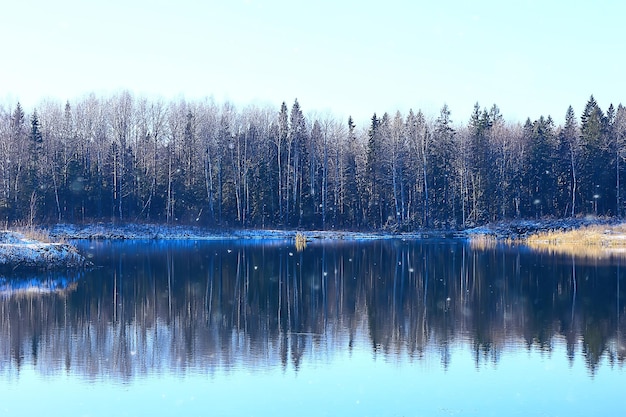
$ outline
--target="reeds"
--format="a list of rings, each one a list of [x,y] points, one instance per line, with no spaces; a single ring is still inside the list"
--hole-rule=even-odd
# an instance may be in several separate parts
[[[27,238],[36,241],[44,243],[53,243],[53,241],[49,234],[48,230],[32,227],[31,225],[26,227],[20,227],[16,230],[21,233]]]
[[[299,252],[305,249],[306,247],[307,242],[306,237],[303,233],[299,232],[297,232],[295,238],[295,246],[297,251]]]
[[[618,225],[601,225],[587,226],[571,230],[550,230],[533,234],[525,238],[523,243],[533,249],[548,251],[554,253],[564,253],[576,255],[595,256],[600,256],[606,254],[614,254],[617,252],[621,252],[626,249],[626,224],[620,224]]]
[[[497,246],[498,240],[495,236],[489,235],[484,235],[475,235],[470,237],[469,242],[471,248],[477,250],[486,250],[493,249]]]
[[[64,239],[56,239],[50,235],[49,230],[40,227],[24,225],[17,225],[14,230],[20,233],[25,237],[31,240],[37,241],[43,243],[66,243]]]

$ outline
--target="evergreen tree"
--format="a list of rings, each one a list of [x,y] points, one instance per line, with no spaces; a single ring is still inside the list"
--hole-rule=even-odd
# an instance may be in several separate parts
[[[610,201],[615,201],[610,197],[613,193],[612,184],[614,184],[613,177],[613,171],[605,169],[610,163],[612,156],[607,145],[605,115],[598,105],[593,96],[591,96],[585,107],[581,119],[582,162],[580,179],[580,188],[583,202],[588,204],[588,212],[604,214],[607,209],[606,204]]]
[[[306,123],[301,108],[296,98],[291,110],[289,122],[288,141],[292,148],[291,155],[290,179],[288,182],[290,186],[291,203],[290,205],[294,215],[292,226],[296,224],[302,226],[303,208],[303,198],[308,205],[310,205],[309,195],[308,191],[311,187],[308,183],[310,176],[304,173],[310,168],[308,162],[309,155],[308,153]]]
[[[84,206],[85,190],[84,184],[85,168],[81,163],[83,160],[83,153],[79,149],[80,143],[75,132],[74,119],[71,104],[67,101],[64,108],[61,142],[62,149],[61,150],[60,162],[56,164],[54,172],[58,169],[58,175],[59,179],[57,182],[57,175],[53,173],[53,178],[55,185],[55,189],[58,188],[58,220],[69,214],[69,221],[77,221],[80,217],[81,212],[80,208]]]
[[[24,185],[21,187],[22,191],[20,198],[22,204],[26,209],[27,219],[28,225],[33,225],[35,218],[40,207],[40,202],[43,186],[40,175],[40,165],[43,154],[43,137],[39,120],[36,109],[31,116],[31,126],[28,145],[27,162],[27,167]]]
[[[472,164],[470,168],[470,178],[472,214],[472,220],[476,223],[488,221],[492,219],[493,206],[489,200],[495,193],[495,175],[494,162],[489,141],[489,135],[492,125],[492,121],[486,109],[480,110],[480,105],[476,103],[469,123],[470,149]]]
[[[454,194],[451,186],[454,174],[453,167],[453,156],[455,152],[454,145],[454,136],[455,132],[451,125],[450,110],[446,104],[441,108],[439,116],[435,121],[431,154],[431,172],[429,176],[432,180],[432,211],[434,216],[441,221],[450,224],[454,218]]]
[[[311,155],[315,155],[310,160],[310,203],[311,205],[309,214],[311,223],[319,226],[325,229],[328,179],[328,161],[326,144],[324,140],[325,136],[322,131],[320,121],[315,119],[310,133]],[[318,219],[321,219],[321,224],[318,225]],[[320,160],[318,164],[317,158]]]
[[[555,164],[556,146],[553,122],[549,116],[546,120],[542,115],[539,120],[535,121],[530,128],[530,139],[527,166],[528,204],[529,212],[534,214],[535,217],[554,214],[557,179],[555,172]]]
[[[560,178],[560,183],[569,185],[566,192],[561,192],[561,204],[566,204],[566,209],[563,213],[572,217],[576,214],[578,195],[578,176],[580,161],[579,162],[581,149],[578,126],[573,108],[570,104],[567,110],[565,120],[565,124],[558,135],[559,143],[559,148],[558,152],[560,164],[559,172]]]
[[[371,227],[380,227],[382,224],[382,209],[380,176],[381,178],[380,162],[382,150],[382,142],[380,130],[380,121],[375,112],[371,118],[371,122],[368,134],[368,138],[366,158],[366,186],[365,195],[367,203],[367,211],[366,220]]]
[[[289,157],[285,155],[287,148],[287,144],[289,128],[288,119],[288,111],[286,103],[283,100],[278,117],[278,129],[275,135],[275,143],[277,150],[277,164],[276,162],[278,181],[278,214],[281,224],[288,220],[288,184],[289,174],[284,165],[285,158],[289,163]]]
[[[345,167],[346,199],[343,200],[346,206],[344,210],[347,214],[348,224],[354,228],[362,225],[362,205],[360,197],[361,193],[359,186],[357,163],[357,140],[354,121],[350,115],[348,121],[348,125],[345,158],[346,158]]]

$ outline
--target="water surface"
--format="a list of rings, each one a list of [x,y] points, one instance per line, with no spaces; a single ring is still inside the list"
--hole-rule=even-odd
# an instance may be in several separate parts
[[[454,415],[588,415],[626,410],[622,400],[625,353],[624,283],[622,258],[588,259],[533,253],[520,247],[473,248],[461,241],[405,241],[315,242],[299,253],[291,241],[181,241],[83,242],[78,245],[100,267],[76,276],[5,276],[0,298],[0,415],[92,416],[129,415],[376,415],[405,416]],[[23,291],[34,279],[46,283],[47,291]]]

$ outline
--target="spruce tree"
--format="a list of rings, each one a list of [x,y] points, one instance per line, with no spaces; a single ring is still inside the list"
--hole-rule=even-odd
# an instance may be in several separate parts
[[[40,183],[40,162],[43,152],[43,136],[41,132],[40,124],[36,109],[35,109],[31,118],[31,126],[28,145],[27,167],[25,183],[22,189],[22,203],[26,204],[27,212],[26,210],[28,224],[32,226],[35,217],[39,208],[39,200],[41,196],[40,187],[43,189],[43,184]]]
[[[380,175],[379,170],[381,146],[379,127],[380,122],[375,112],[371,119],[371,123],[368,132],[368,139],[366,155],[366,181],[367,221],[371,227],[375,227],[380,226],[376,215],[380,197],[379,185],[379,179]]]
[[[568,210],[562,214],[574,217],[577,209],[578,191],[578,174],[580,162],[580,153],[581,149],[580,142],[580,136],[578,130],[578,126],[573,107],[570,105],[567,110],[565,118],[565,123],[558,136],[559,142],[559,148],[560,168],[559,170],[562,183],[569,184],[567,195],[569,198],[563,198],[562,204],[567,204]],[[562,193],[564,197],[566,194]]]
[[[610,154],[606,145],[606,125],[605,116],[592,94],[588,101],[581,117],[581,127],[582,159],[580,188],[584,203],[586,203],[587,211],[596,214],[604,212],[606,203],[612,193],[611,186],[614,182],[611,173],[607,173],[606,166],[610,159]]]

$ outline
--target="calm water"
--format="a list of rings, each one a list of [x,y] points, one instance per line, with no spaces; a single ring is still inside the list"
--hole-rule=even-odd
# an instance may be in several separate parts
[[[459,241],[380,241],[315,243],[298,253],[290,241],[170,242],[136,241],[132,242],[83,242],[78,245],[100,268],[75,276],[21,276],[0,278],[0,416],[145,416],[178,415],[320,416],[325,415],[386,416],[513,415],[528,416],[623,415],[626,344],[626,260],[617,258],[600,260],[536,254],[520,248],[475,249]],[[45,287],[45,291],[25,290],[35,282]]]

